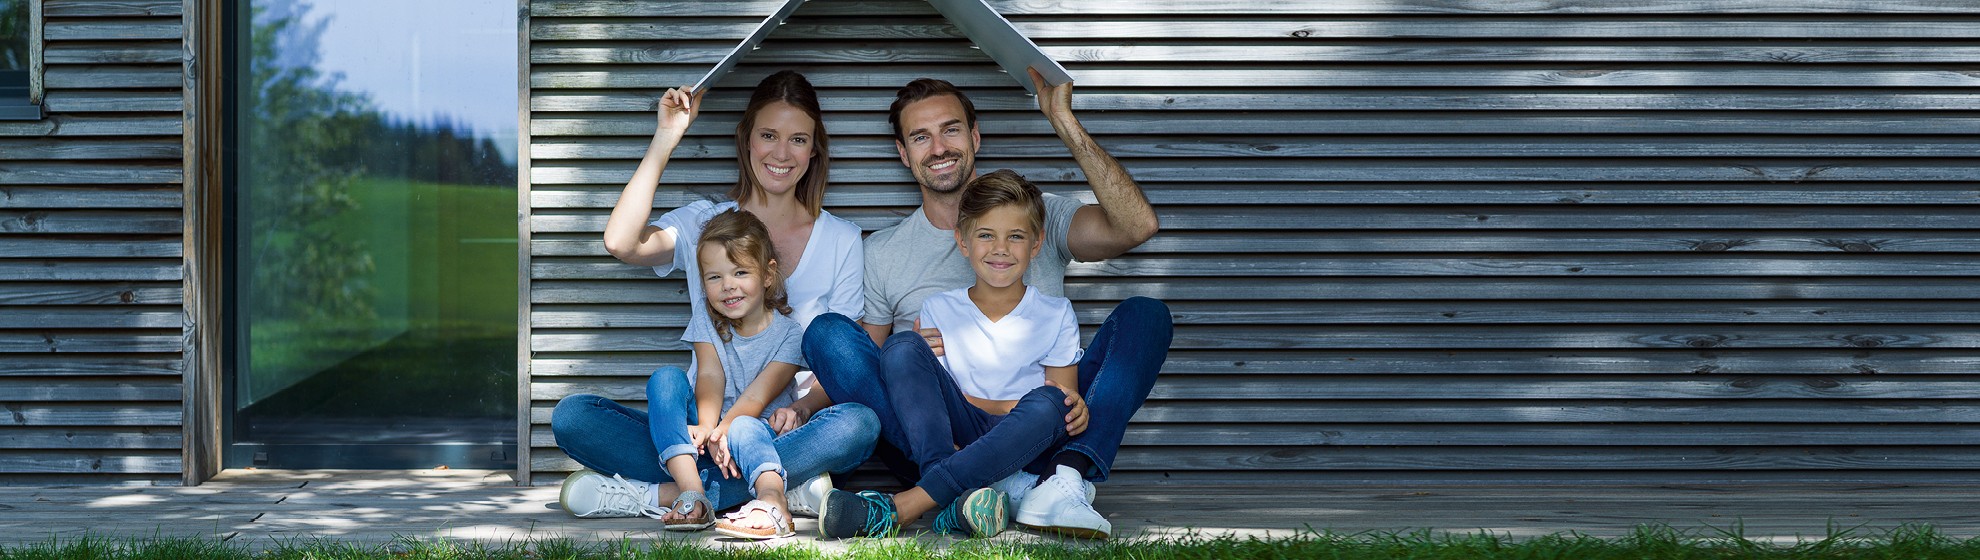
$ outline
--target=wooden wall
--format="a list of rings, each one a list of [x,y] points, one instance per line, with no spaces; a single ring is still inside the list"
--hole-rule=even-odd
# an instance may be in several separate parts
[[[1977,479],[1980,444],[1980,279],[1980,4],[1945,0],[1382,1],[1378,2],[1179,0],[1089,2],[989,1],[1077,77],[1076,108],[1087,126],[1138,178],[1163,219],[1163,233],[1127,257],[1073,267],[1067,288],[1090,332],[1116,301],[1138,294],[1168,301],[1178,326],[1163,378],[1127,435],[1116,478],[1137,481]],[[530,28],[530,455],[535,484],[554,483],[576,466],[557,450],[546,424],[556,399],[581,391],[638,401],[643,375],[687,359],[677,338],[687,314],[683,282],[615,261],[601,248],[600,229],[653,130],[652,101],[663,88],[693,82],[777,2],[534,0]],[[895,88],[917,76],[945,77],[970,91],[982,113],[982,170],[1012,166],[1052,191],[1090,199],[1076,167],[1028,97],[924,3],[904,0],[813,0],[719,85],[653,201],[662,210],[723,192],[734,176],[730,135],[748,87],[775,69],[798,68],[822,89],[835,156],[828,208],[871,231],[898,221],[919,199],[891,144],[884,111]]]
[[[41,0],[45,19],[45,120],[0,122],[0,408],[0,484],[64,482],[113,483],[176,483],[180,480],[184,311],[182,222],[182,0]]]

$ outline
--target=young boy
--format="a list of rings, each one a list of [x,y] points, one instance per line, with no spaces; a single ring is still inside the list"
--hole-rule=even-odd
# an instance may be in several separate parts
[[[890,336],[882,350],[882,383],[890,401],[916,405],[899,409],[903,441],[890,441],[920,467],[921,479],[913,489],[891,496],[871,491],[830,493],[820,517],[821,531],[830,538],[884,535],[940,507],[933,529],[979,537],[993,536],[1009,524],[1008,494],[988,487],[1028,466],[1035,472],[1054,468],[1054,456],[1069,437],[1085,430],[1089,413],[1078,391],[1079,331],[1073,308],[1066,298],[1046,295],[1023,284],[1024,273],[1041,244],[1045,208],[1038,188],[1011,170],[999,170],[971,181],[962,192],[955,241],[976,275],[975,285],[930,296],[923,304],[918,326],[942,331],[944,354],[938,358],[916,331]],[[1084,486],[1076,469],[1064,468],[1065,483]]]

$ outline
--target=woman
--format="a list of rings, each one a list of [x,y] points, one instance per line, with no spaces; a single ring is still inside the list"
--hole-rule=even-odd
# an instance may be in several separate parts
[[[650,267],[663,277],[680,268],[686,271],[689,302],[703,299],[695,242],[710,217],[736,207],[757,216],[767,226],[785,276],[792,315],[803,326],[825,311],[857,318],[863,314],[860,228],[821,209],[829,168],[828,141],[815,91],[801,74],[783,70],[764,79],[754,90],[735,132],[738,178],[726,202],[697,201],[651,220],[653,198],[667,163],[702,106],[702,93],[670,88],[658,103],[658,128],[641,163],[620,196],[603,233],[606,251],[628,264]],[[747,481],[725,480],[720,466],[704,450],[698,460],[706,495],[683,495],[661,464],[646,413],[595,395],[572,395],[559,403],[550,422],[559,447],[586,468],[567,479],[560,499],[568,512],[583,517],[649,515],[674,526],[702,525],[713,513],[749,500],[751,489]],[[813,506],[831,485],[827,472],[849,470],[865,460],[879,431],[874,412],[856,404],[841,404],[814,412],[797,405],[773,411],[770,425],[778,435],[774,442],[792,481],[805,481],[792,488],[794,513],[815,514]],[[695,363],[716,359],[699,350],[717,338],[704,306],[693,306],[682,340],[698,348],[687,371],[696,371]],[[751,515],[731,522],[746,527],[773,527],[770,517]]]

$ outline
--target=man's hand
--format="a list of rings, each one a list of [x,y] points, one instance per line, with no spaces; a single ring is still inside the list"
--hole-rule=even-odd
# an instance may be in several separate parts
[[[768,423],[775,433],[780,436],[792,431],[806,423],[813,412],[802,405],[795,404],[791,406],[779,408],[771,413]]]
[[[1069,81],[1055,86],[1048,84],[1043,76],[1034,68],[1027,68],[1028,73],[1034,84],[1040,109],[1049,119],[1054,119],[1071,116],[1073,82]]]
[[[1073,389],[1064,387],[1051,380],[1047,380],[1045,384],[1062,390],[1066,396],[1065,404],[1072,409],[1065,417],[1067,434],[1075,436],[1086,430],[1089,420],[1089,413],[1088,408],[1081,395]]]

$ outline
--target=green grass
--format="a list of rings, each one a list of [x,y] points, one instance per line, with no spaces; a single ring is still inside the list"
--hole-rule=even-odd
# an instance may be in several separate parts
[[[1751,540],[1733,531],[1687,532],[1665,527],[1643,527],[1623,538],[1598,538],[1570,533],[1519,539],[1482,534],[1443,535],[1426,532],[1375,534],[1338,534],[1312,531],[1285,538],[1216,538],[1128,539],[1099,543],[1047,541],[1033,543],[964,541],[943,548],[908,539],[852,542],[848,552],[824,552],[806,542],[767,547],[749,545],[711,549],[677,541],[623,541],[584,543],[562,540],[488,544],[408,539],[373,546],[322,540],[262,543],[250,550],[249,544],[205,539],[112,539],[97,537],[0,548],[0,560],[303,559],[313,560],[356,559],[423,560],[490,559],[530,560],[715,558],[741,560],[766,559],[913,559],[935,557],[959,559],[1220,559],[1409,559],[1413,560],[1468,559],[1656,560],[1669,559],[1891,559],[1918,560],[1980,558],[1980,539],[1954,539],[1925,526],[1909,526],[1885,531],[1833,530],[1828,536],[1779,545]]]

